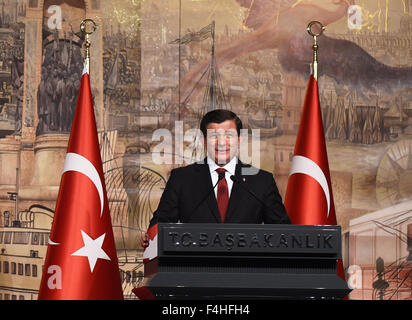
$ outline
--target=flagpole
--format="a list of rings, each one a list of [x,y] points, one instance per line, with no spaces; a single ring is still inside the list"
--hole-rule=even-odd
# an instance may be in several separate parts
[[[211,87],[210,94],[211,108],[206,111],[214,110],[215,108],[215,59],[215,22],[213,19],[212,24],[211,32],[212,36],[212,43],[211,60],[211,64],[210,68],[211,76],[210,75],[211,81]]]
[[[178,52],[178,120],[181,121],[181,0],[179,0],[179,33]]]
[[[85,36],[85,59],[84,61],[87,72],[90,76],[90,48],[91,44],[89,40],[89,35],[90,35],[96,30],[97,26],[97,24],[91,19],[85,19],[81,22],[80,27],[81,30]],[[92,31],[86,31],[86,23],[87,23],[89,22],[91,23],[93,28]]]
[[[318,48],[317,39],[322,34],[325,29],[325,27],[318,21],[312,21],[308,24],[307,29],[308,33],[313,37],[313,43],[312,47],[313,51],[312,70],[315,79],[318,80],[318,61],[317,52]],[[320,29],[319,33],[315,33],[311,30],[313,25],[315,25],[315,24],[319,25]]]

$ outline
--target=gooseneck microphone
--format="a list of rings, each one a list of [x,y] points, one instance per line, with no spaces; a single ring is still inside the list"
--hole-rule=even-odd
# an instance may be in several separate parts
[[[221,180],[225,178],[225,172],[222,172],[218,174],[218,180],[213,186],[199,202],[194,208],[191,212],[192,215],[207,198],[214,190],[220,181]]]
[[[230,178],[232,181],[237,183],[245,190],[250,194],[262,204],[265,209],[267,206],[256,194],[244,185],[244,180],[243,182],[240,178],[233,176],[235,175],[231,175]]]
[[[232,181],[237,183],[245,190],[255,198],[258,202],[262,204],[264,209],[267,210],[273,211],[280,219],[278,223],[291,223],[290,220],[287,215],[287,213],[285,210],[286,217],[278,214],[280,213],[278,212],[276,212],[275,209],[270,208],[264,201],[251,190],[244,185],[245,181],[245,179],[241,180],[241,179],[233,175],[229,177]],[[287,216],[287,220],[286,218]]]

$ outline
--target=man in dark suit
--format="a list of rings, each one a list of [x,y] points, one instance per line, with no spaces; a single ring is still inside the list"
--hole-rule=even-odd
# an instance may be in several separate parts
[[[287,214],[272,174],[263,170],[259,170],[243,163],[238,158],[238,152],[240,141],[241,120],[231,111],[219,109],[208,112],[202,119],[200,128],[205,138],[205,148],[207,152],[207,158],[201,163],[196,163],[172,170],[171,174],[156,210],[150,223],[149,228],[159,222],[206,223],[265,223],[272,224],[291,223]],[[142,234],[142,246],[146,247],[149,241],[148,234]]]

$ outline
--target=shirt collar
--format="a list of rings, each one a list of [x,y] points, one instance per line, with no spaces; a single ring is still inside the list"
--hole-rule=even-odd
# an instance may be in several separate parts
[[[209,166],[209,168],[210,172],[214,172],[217,168],[224,168],[230,175],[234,175],[235,173],[236,166],[238,162],[238,160],[236,156],[231,159],[225,166],[221,167],[216,164],[208,155],[207,157],[207,163]]]

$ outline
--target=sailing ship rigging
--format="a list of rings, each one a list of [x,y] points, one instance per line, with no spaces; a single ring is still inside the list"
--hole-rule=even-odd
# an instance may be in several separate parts
[[[191,42],[201,42],[211,37],[212,42],[211,45],[210,62],[187,96],[186,96],[181,103],[179,94],[179,109],[187,110],[186,119],[190,118],[190,114],[194,116],[193,122],[198,126],[203,116],[208,112],[217,109],[232,109],[225,95],[221,77],[218,67],[215,55],[215,21],[212,22],[197,32],[189,32],[181,38],[179,38],[171,42],[171,44],[187,45]],[[193,149],[191,159],[187,159],[191,162],[197,161],[203,159],[203,148],[199,134],[193,137],[192,147]],[[189,107],[189,103],[195,90],[199,89],[199,86],[203,83],[205,79],[207,79],[200,108],[197,110]],[[181,62],[179,58],[179,66]]]

